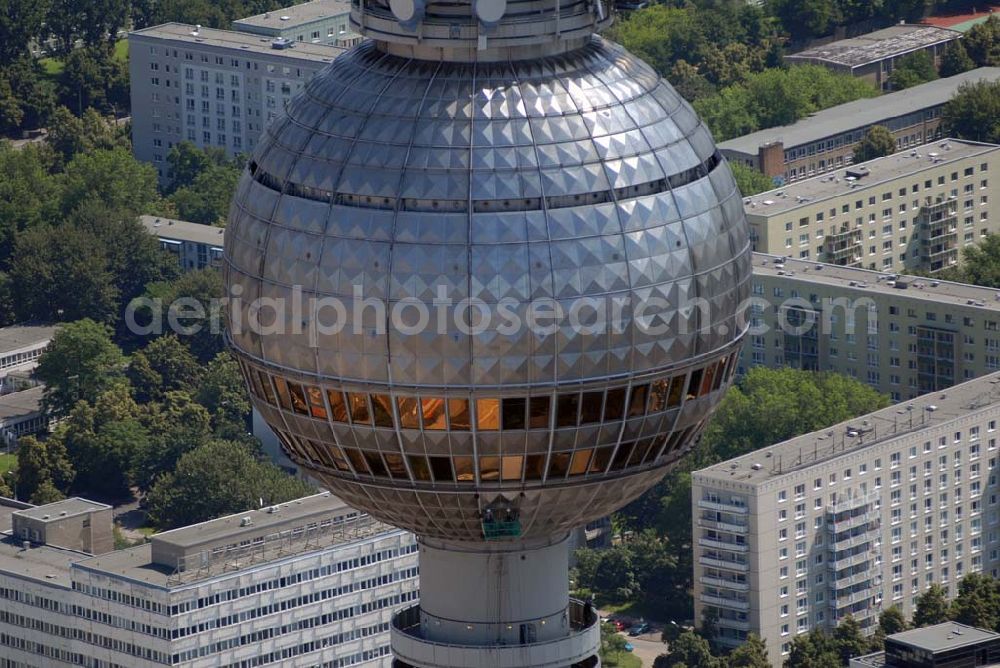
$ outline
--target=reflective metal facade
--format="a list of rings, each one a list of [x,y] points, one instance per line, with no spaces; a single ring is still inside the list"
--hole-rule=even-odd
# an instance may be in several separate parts
[[[227,287],[244,305],[232,313],[231,342],[250,379],[256,405],[297,461],[312,470],[346,501],[389,522],[426,535],[480,541],[482,509],[500,495],[518,507],[524,535],[551,535],[608,513],[640,494],[690,445],[729,382],[744,329],[736,310],[749,293],[750,248],[740,195],[706,128],[667,82],[618,46],[594,36],[584,48],[544,59],[490,63],[429,62],[389,55],[370,42],[347,53],[320,74],[265,133],[244,175],[231,212],[224,259]],[[355,298],[382,300],[388,313],[400,300],[418,300],[436,315],[435,298],[476,299],[496,311],[502,302],[525,324],[532,300],[555,300],[567,310],[587,297],[602,305],[623,304],[599,334],[581,332],[566,319],[550,334],[525,326],[464,334],[451,317],[410,334],[388,325],[374,306],[355,311]],[[333,297],[345,305],[341,331],[314,337],[317,313],[278,316],[274,333],[256,333],[246,326],[257,298],[296,300]],[[550,397],[546,424],[482,422],[476,399],[500,399]],[[450,399],[468,401],[469,416],[428,424],[427,414],[408,421],[407,408]],[[597,419],[564,421],[557,410],[562,397],[589,391],[600,398]],[[369,412],[392,411],[386,421],[338,418],[337,398],[365,397]],[[422,474],[422,457],[449,457],[453,475]],[[576,478],[558,463],[586,449],[588,460]],[[610,389],[624,388],[629,411],[609,412]],[[457,458],[471,458],[472,466],[462,480]],[[667,398],[673,384],[684,385],[675,404]],[[612,448],[602,468],[596,463],[600,447]],[[330,309],[318,318],[328,325],[335,317]],[[306,397],[301,406],[289,387]]]

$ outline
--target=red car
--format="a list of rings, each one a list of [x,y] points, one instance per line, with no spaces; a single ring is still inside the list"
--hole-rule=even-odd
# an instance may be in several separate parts
[[[622,620],[616,619],[612,621],[617,631],[624,631],[627,627],[626,623]]]

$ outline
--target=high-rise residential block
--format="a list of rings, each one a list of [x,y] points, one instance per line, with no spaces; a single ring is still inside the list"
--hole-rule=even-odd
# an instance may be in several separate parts
[[[992,374],[731,459],[692,474],[693,541],[696,619],[715,618],[720,643],[735,647],[753,632],[765,639],[773,665],[780,665],[795,637],[814,628],[832,629],[850,614],[868,633],[874,630],[880,610],[896,604],[911,617],[917,597],[934,582],[944,586],[950,596],[956,596],[958,582],[968,573],[1000,574],[1000,511],[997,504],[998,423],[1000,419],[1000,374]]]
[[[340,47],[174,23],[169,23],[129,33],[129,48],[133,152],[137,159],[154,164],[163,183],[170,179],[167,155],[175,144],[187,140],[200,147],[220,147],[230,155],[253,151],[264,127],[315,74],[344,51]]]
[[[352,30],[350,23],[350,0],[312,0],[298,4],[239,19],[232,22],[232,29],[240,32],[253,33],[296,42],[306,42],[320,44],[329,44],[341,47],[350,47],[360,42],[362,38]]]
[[[824,264],[754,253],[752,296],[747,312],[751,330],[741,358],[740,373],[759,365],[775,368],[788,366],[813,371],[834,371],[858,379],[899,401],[942,389],[1000,369],[1000,294],[994,289],[932,279]]]
[[[949,139],[862,163],[743,199],[755,251],[797,258],[891,272],[918,270],[932,272],[957,264],[960,249],[1000,229],[1000,210],[990,182],[1000,168],[1000,146]]]

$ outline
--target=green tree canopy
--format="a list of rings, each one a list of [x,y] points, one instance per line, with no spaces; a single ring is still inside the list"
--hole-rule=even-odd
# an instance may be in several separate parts
[[[236,360],[227,350],[220,353],[206,366],[195,395],[196,401],[206,408],[211,417],[212,430],[216,437],[229,440],[238,440],[246,434],[248,429],[248,419],[251,412],[250,398]]]
[[[45,3],[37,0],[4,0],[0,5],[0,63],[7,63],[17,59],[27,54],[30,41],[41,36],[43,24],[45,17]]]
[[[56,154],[47,144],[31,144],[15,150],[7,141],[0,141],[0,267],[6,268],[12,256],[16,235],[56,219],[59,214],[58,202],[60,195],[60,189],[55,179],[49,174],[56,162]]]
[[[108,328],[89,319],[85,319],[62,326],[57,332],[39,361],[35,374],[45,385],[44,402],[47,410],[57,415],[67,415],[77,401],[93,402],[107,390],[121,383],[125,365],[125,359],[120,349],[112,342]]]
[[[896,64],[889,78],[893,89],[900,90],[936,79],[938,75],[933,57],[928,51],[917,51],[901,58]]]
[[[63,160],[67,162],[77,155],[97,150],[109,150],[117,147],[130,148],[126,126],[118,126],[91,107],[85,110],[82,116],[76,116],[64,106],[59,106],[53,113],[49,121],[46,141],[61,155]]]
[[[957,75],[972,69],[976,66],[972,59],[969,55],[964,45],[964,40],[953,40],[946,47],[941,58],[941,62],[939,70],[942,77],[948,77]]]
[[[228,441],[212,441],[180,457],[176,470],[163,476],[154,484],[147,497],[150,516],[158,526],[165,529],[199,522],[225,515],[259,507],[261,499],[265,505],[276,504],[313,493],[314,489],[300,480],[291,477],[272,464],[258,461],[245,445]]]
[[[40,490],[49,495],[46,485],[60,493],[68,490],[74,479],[75,472],[65,449],[57,439],[41,441],[30,435],[19,440],[17,454],[16,479],[16,489],[21,498],[30,499],[34,503],[42,503],[37,500]]]
[[[920,627],[932,625],[947,621],[950,617],[950,611],[946,592],[940,584],[934,583],[918,597],[916,608],[913,619],[913,626]]]
[[[669,652],[657,658],[654,664],[654,668],[673,668],[680,666],[687,668],[719,668],[719,662],[712,654],[708,641],[700,635],[690,631],[685,631],[669,646]]]
[[[220,271],[210,268],[186,272],[173,281],[149,284],[146,296],[159,302],[161,309],[155,316],[161,324],[163,331],[172,326],[171,319],[182,329],[178,333],[181,339],[200,362],[207,363],[224,350],[221,323],[221,302],[224,292]]]
[[[760,637],[752,633],[748,635],[745,642],[738,647],[729,655],[727,663],[727,668],[770,668],[771,664],[768,658],[768,653],[766,645]]]
[[[137,401],[144,403],[151,401],[161,401],[168,392],[178,390],[193,393],[202,371],[198,362],[184,344],[180,342],[176,335],[171,334],[154,339],[145,348],[133,354],[128,372]]]
[[[138,162],[127,149],[118,147],[110,150],[97,150],[77,155],[66,167],[63,178],[62,210],[69,213],[80,208],[88,201],[101,203],[108,211],[128,211],[137,214],[148,211],[158,198],[156,170],[150,165]]]
[[[744,197],[758,194],[775,188],[772,178],[753,168],[734,161],[729,163],[731,169],[741,193]]]
[[[993,14],[986,21],[971,28],[964,36],[961,41],[968,54],[977,67],[1000,65],[1000,16]]]
[[[907,630],[909,626],[905,616],[897,604],[883,610],[879,616],[879,626],[886,636],[895,634]]]
[[[176,209],[179,218],[193,222],[209,225],[223,225],[240,176],[240,169],[234,165],[209,165],[206,169],[197,175],[191,185],[180,188],[169,197],[169,201]]]
[[[980,240],[978,244],[966,246],[962,250],[962,263],[958,266],[940,273],[941,279],[954,281],[987,287],[1000,288],[1000,234],[990,234]]]
[[[98,46],[74,49],[65,57],[62,69],[58,77],[59,98],[62,104],[76,111],[77,115],[83,115],[87,109],[92,107],[106,114],[118,112],[128,109],[130,102],[127,64],[114,56],[114,52],[111,46]]]
[[[1000,143],[1000,81],[981,80],[976,82],[968,82],[962,85],[952,99],[947,102],[942,111],[942,129],[946,136],[970,140],[993,143]]]
[[[963,578],[959,584],[959,591],[958,595],[951,605],[950,617],[956,621],[974,627],[988,629],[995,629],[1000,623],[1000,590],[996,581],[987,575],[972,573]]]
[[[885,126],[875,125],[869,128],[862,139],[854,148],[853,161],[858,163],[889,155],[896,151],[896,142],[891,132]]]

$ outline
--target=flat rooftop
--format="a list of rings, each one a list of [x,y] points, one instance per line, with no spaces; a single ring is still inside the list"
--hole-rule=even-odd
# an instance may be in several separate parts
[[[1000,67],[983,67],[951,77],[939,79],[903,90],[872,98],[865,98],[822,110],[793,124],[758,131],[720,143],[719,149],[756,155],[761,146],[780,141],[786,149],[804,145],[853,130],[883,123],[887,120],[942,105],[950,99],[961,85],[982,80],[991,81],[1000,80]]]
[[[942,27],[914,24],[893,26],[855,37],[841,40],[786,56],[786,60],[793,62],[800,60],[812,61],[817,60],[854,68],[862,66],[959,38],[962,33]]]
[[[44,386],[38,386],[32,388],[0,396],[0,421],[28,416],[41,412],[44,390]]]
[[[21,510],[16,510],[13,514],[43,522],[59,520],[81,514],[111,509],[111,506],[78,497],[72,497],[52,503]]]
[[[968,158],[988,154],[1000,149],[997,145],[950,139],[945,139],[863,163],[859,163],[749,197],[744,198],[746,214],[753,216],[775,216],[829,199],[867,191],[902,178],[906,178]],[[867,167],[869,174],[854,181],[849,180],[847,172]]]
[[[990,288],[923,277],[813,262],[754,252],[752,260],[754,276],[780,277],[784,280],[800,283],[834,287],[843,289],[845,294],[857,291],[867,294],[885,295],[905,299],[918,299],[930,303],[948,306],[961,305],[973,307],[995,315],[1000,319],[1000,291]]]
[[[269,528],[287,528],[298,519],[304,521],[317,515],[327,515],[343,511],[345,516],[361,514],[328,492],[317,494],[257,510],[252,510],[160,533],[154,535],[151,540],[180,547],[189,548],[204,544],[214,544],[233,542],[238,542],[241,536],[248,533],[266,533]]]
[[[150,233],[162,238],[222,247],[224,243],[225,228],[151,215],[140,215],[140,221]]]
[[[886,640],[918,649],[935,653],[981,643],[985,641],[1000,639],[1000,633],[953,622],[946,622],[937,625],[909,630],[888,636]]]
[[[274,49],[272,45],[273,37],[240,32],[202,27],[198,29],[193,25],[177,23],[167,23],[132,32],[130,36],[148,37],[199,46],[210,46],[240,52],[270,55],[284,59],[309,61],[317,63],[330,63],[346,49],[332,45],[304,42],[295,42],[286,49]]]
[[[23,324],[0,328],[0,355],[38,345],[51,340],[60,325],[48,324]]]
[[[332,17],[350,13],[351,5],[350,0],[313,0],[307,2],[236,20],[232,24],[234,28],[254,28],[283,29],[306,24]]]
[[[1000,408],[1000,371],[952,387],[944,391],[931,393],[807,434],[719,463],[696,472],[698,477],[754,485],[900,437],[962,417],[987,407]]]
[[[67,588],[72,586],[71,572],[73,564],[90,556],[86,553],[45,545],[38,545],[25,549],[17,537],[0,535],[0,571],[21,577]]]

